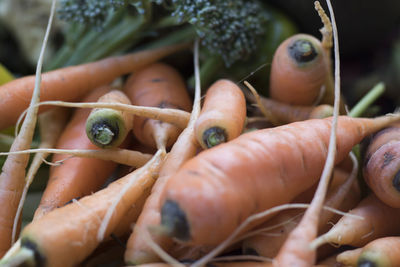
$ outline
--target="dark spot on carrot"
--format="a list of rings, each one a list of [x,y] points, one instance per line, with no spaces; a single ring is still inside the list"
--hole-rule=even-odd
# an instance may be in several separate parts
[[[39,252],[37,245],[35,242],[27,238],[22,238],[21,241],[21,246],[32,251],[34,253],[34,257],[35,267],[42,267],[46,266],[46,262],[45,258],[43,254]],[[31,264],[27,264],[27,266],[32,266]]]
[[[392,181],[392,184],[395,189],[400,192],[400,169],[395,175]]]
[[[225,129],[223,129],[219,127],[212,127],[204,131],[204,132],[202,137],[203,141],[206,145],[209,148],[213,147],[219,144],[223,143],[227,141],[227,135]]]
[[[388,165],[395,157],[395,155],[394,155],[389,152],[385,152],[384,154],[384,158],[383,163],[381,167],[381,169],[382,169]]]
[[[169,236],[174,237],[182,241],[188,241],[190,238],[190,232],[189,225],[187,220],[186,215],[175,201],[170,200],[166,200],[162,207],[161,212],[161,223],[166,229]]]
[[[167,80],[160,78],[159,78],[154,78],[150,81],[154,83],[163,82]]]
[[[193,170],[187,170],[188,174],[196,176],[199,176],[201,174],[197,171]]]
[[[118,124],[112,124],[105,120],[101,121],[100,121],[93,124],[90,130],[92,137],[93,135],[93,140],[96,144],[97,145],[101,147],[106,146],[110,144],[117,138],[119,133],[119,129]]]
[[[373,262],[369,261],[371,260],[366,259],[359,261],[357,264],[358,267],[377,267],[377,265]]]
[[[314,46],[309,40],[302,39],[298,39],[289,46],[288,47],[288,52],[291,58],[292,58],[299,64],[306,63],[310,62],[315,59],[318,55]]]
[[[254,248],[248,247],[244,247],[243,250],[243,254],[246,255],[250,255],[259,256],[259,254]]]

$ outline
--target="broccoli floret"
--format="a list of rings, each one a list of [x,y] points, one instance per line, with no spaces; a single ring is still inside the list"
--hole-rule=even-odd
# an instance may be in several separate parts
[[[203,45],[207,47],[212,54],[221,55],[224,60],[227,67],[239,59],[247,59],[256,49],[258,40],[265,32],[265,26],[269,19],[269,14],[263,7],[259,1],[231,0],[218,0],[214,1],[204,0],[172,0],[175,9],[172,15],[177,17],[182,22],[186,21],[194,26],[201,40]]]

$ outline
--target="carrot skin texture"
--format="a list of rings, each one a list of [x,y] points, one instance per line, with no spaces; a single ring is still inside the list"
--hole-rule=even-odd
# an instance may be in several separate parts
[[[187,223],[189,231],[185,233],[179,232],[184,237],[180,240],[192,244],[216,245],[223,240],[245,219],[250,215],[277,205],[290,202],[292,198],[309,187],[316,182],[320,175],[326,158],[331,122],[331,118],[321,120],[310,120],[303,122],[298,122],[270,129],[260,130],[244,134],[228,143],[224,144],[203,152],[185,164],[168,183],[161,199],[162,206],[169,202],[174,202],[185,216],[183,220]],[[341,116],[339,120],[337,133],[338,139],[336,162],[340,162],[347,155],[354,145],[359,143],[367,135],[398,119],[392,116],[373,119],[358,119]],[[175,219],[173,213],[164,211],[162,217]],[[167,222],[162,223],[173,232],[177,230]]]
[[[179,44],[179,45],[164,47],[156,49],[142,51],[121,56],[112,57],[90,63],[68,67],[48,72],[42,75],[41,91],[41,101],[56,100],[70,101],[77,100],[93,89],[111,82],[116,78],[120,76],[137,70],[161,58],[187,47],[187,44]],[[0,87],[0,113],[9,115],[3,117],[0,121],[0,129],[3,129],[16,123],[19,116],[28,106],[33,92],[35,76],[27,76],[22,78],[14,80]],[[40,109],[42,112],[46,107]]]
[[[164,108],[175,108],[186,111],[190,111],[191,107],[191,101],[187,92],[184,81],[180,74],[173,68],[163,63],[155,63],[144,68],[137,72],[132,74],[128,79],[124,87],[124,91],[130,99],[133,105],[150,106]],[[175,141],[181,131],[182,130],[172,124],[161,122],[156,120],[135,116],[133,127],[133,131],[137,139],[144,144],[152,147],[156,147],[156,139],[153,134],[157,132],[155,129],[160,128],[168,132],[167,146],[171,146]]]
[[[363,246],[374,239],[389,235],[394,235],[400,233],[398,226],[400,223],[400,209],[393,208],[388,206],[382,202],[373,194],[371,194],[364,199],[352,210],[348,213],[363,217],[364,220],[357,219],[346,216],[342,217],[330,231],[324,235],[326,236],[325,242],[335,243],[341,245],[349,245],[357,247]]]
[[[38,220],[34,221],[25,227],[21,235],[21,245],[33,249],[43,260],[44,266],[61,267],[75,266],[88,256],[98,245],[100,242],[97,237],[97,232],[108,209],[124,186],[135,176],[140,169],[113,182],[106,188],[63,207],[52,211],[46,214]],[[131,207],[130,203],[134,203],[139,200],[143,193],[151,187],[155,179],[162,160],[158,157],[153,159],[148,163],[150,166],[143,174],[135,178],[134,185],[130,187],[119,203],[117,208],[114,212],[112,218],[107,227],[105,236],[109,236],[118,224],[121,219]]]
[[[212,84],[207,91],[201,113],[195,125],[195,129],[197,140],[205,150],[211,146],[205,137],[206,131],[213,128],[223,130],[224,142],[232,140],[241,134],[243,129],[246,117],[246,103],[244,95],[240,88],[233,82],[229,80],[221,79]]]
[[[271,98],[285,103],[300,105],[311,105],[316,101],[320,93],[321,88],[324,84],[328,77],[329,69],[329,62],[319,40],[310,35],[302,34],[296,34],[283,42],[277,49],[274,55],[271,67],[270,84],[270,94]],[[314,52],[309,52],[306,58],[314,53],[315,57],[310,61],[305,61],[299,64],[290,54],[290,52],[298,40],[307,40],[314,48]]]
[[[361,254],[358,259],[357,266],[362,266],[361,264],[369,265],[366,264],[372,264],[368,266],[372,266],[382,267],[389,266],[400,266],[400,238],[397,236],[388,236],[390,237],[385,237],[378,239],[372,241],[363,247]]]
[[[387,128],[382,130],[375,134],[366,150],[363,169],[363,176],[366,182],[378,198],[389,206],[396,208],[400,208],[400,156],[399,152],[400,146],[400,124],[396,123]]]
[[[64,161],[60,166],[52,166],[50,169],[50,177],[38,208],[35,212],[34,219],[38,219],[48,212],[65,204],[75,198],[79,198],[99,189],[115,168],[117,164],[113,162],[90,158],[71,158]],[[93,145],[86,135],[85,128],[87,118],[90,112],[88,109],[80,109],[76,110],[57,143],[56,148],[69,149],[75,148],[86,149],[99,149],[97,146]],[[110,86],[103,86],[89,93],[83,101],[95,101],[110,90]],[[68,158],[68,155],[55,154],[53,157],[53,162]]]

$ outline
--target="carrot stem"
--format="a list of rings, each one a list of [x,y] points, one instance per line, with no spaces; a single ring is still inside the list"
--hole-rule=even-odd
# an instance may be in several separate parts
[[[385,89],[385,84],[382,82],[380,82],[374,86],[356,105],[352,108],[348,115],[352,117],[360,117],[371,104],[375,101],[384,93]]]

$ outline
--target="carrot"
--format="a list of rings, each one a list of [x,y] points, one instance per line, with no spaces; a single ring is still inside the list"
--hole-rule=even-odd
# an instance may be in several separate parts
[[[160,171],[160,175],[155,184],[149,197],[146,202],[142,212],[137,221],[136,226],[127,243],[127,247],[124,258],[127,263],[132,263],[136,264],[153,262],[159,259],[158,255],[151,248],[143,237],[143,229],[152,225],[159,225],[161,221],[160,206],[160,196],[166,184],[171,177],[185,162],[196,154],[198,147],[194,131],[194,126],[200,112],[200,83],[198,61],[198,42],[195,42],[194,55],[195,83],[195,95],[190,119],[188,125],[179,136],[167,157]],[[151,238],[166,251],[173,245],[173,241],[165,235],[153,233]]]
[[[400,208],[400,162],[399,158],[400,138],[400,124],[396,123],[376,134],[371,141],[366,150],[364,161],[363,174],[365,180],[374,193],[381,201],[390,206],[396,208]]]
[[[201,146],[205,149],[215,146],[221,143],[229,141],[235,138],[241,134],[244,126],[246,115],[246,103],[244,95],[241,90],[236,84],[229,80],[221,79],[212,84],[207,91],[201,113],[195,125],[195,131],[197,140]]]
[[[288,235],[298,224],[304,212],[303,211],[294,209],[295,210],[287,210],[282,212],[261,226],[256,230],[259,234],[251,236],[243,241],[243,250],[246,255],[246,251],[251,251],[262,256],[272,258],[277,255],[278,252]],[[346,211],[356,205],[360,198],[360,190],[355,186],[354,182],[357,172],[354,172],[348,180],[344,182],[347,177],[349,177],[349,174],[338,169],[335,169],[333,177],[333,183],[337,183],[337,185],[331,185],[330,193],[327,198],[325,205],[334,208],[338,208],[341,210]],[[326,211],[321,214],[320,224],[318,228],[321,233],[333,215],[330,211]],[[270,231],[262,231],[263,228],[270,229]]]
[[[356,266],[357,262],[358,259],[362,251],[362,248],[355,248],[357,249],[348,250],[341,253],[337,255],[336,259],[337,261],[338,262],[346,266]]]
[[[312,247],[316,247],[324,243],[334,243],[340,245],[350,245],[358,247],[364,245],[374,239],[388,235],[399,234],[398,224],[400,223],[400,210],[388,206],[382,203],[375,195],[371,194],[361,201],[357,207],[350,211],[349,214],[358,215],[361,219],[356,219],[346,216],[340,219],[338,222],[330,231],[319,237],[312,243]]]
[[[332,116],[333,110],[333,106],[325,104],[316,106],[308,106],[292,105],[285,103],[280,102],[272,99],[260,96],[260,105],[265,109],[274,117],[278,124],[283,124],[310,119],[319,119],[327,117]],[[256,98],[252,95],[248,94],[247,97],[249,99],[254,103],[256,102]]]
[[[40,147],[41,148],[55,147],[54,146],[64,127],[67,122],[69,115],[68,110],[61,108],[55,108],[57,109],[50,110],[41,114],[38,119],[39,121],[39,128],[41,140]],[[16,215],[14,221],[12,239],[13,244],[17,235],[17,227],[28,190],[37,172],[40,167],[42,162],[50,154],[45,152],[35,154],[27,174],[24,189],[23,189],[21,198]]]
[[[133,116],[126,112],[110,109],[106,109],[96,109],[92,110],[86,122],[86,133],[91,142],[99,147],[104,148],[118,147],[125,139],[132,127],[133,120]],[[104,95],[98,99],[98,102],[115,103],[131,104],[130,100],[123,92],[116,90],[112,90],[112,91]]]
[[[358,259],[357,266],[374,266],[378,267],[393,266],[400,266],[400,238],[396,236],[391,237],[385,237],[378,239],[372,241],[363,247],[361,254]]]
[[[48,212],[65,204],[75,198],[79,198],[89,194],[97,190],[103,185],[105,181],[111,174],[116,167],[116,163],[109,161],[87,158],[70,158],[58,166],[52,166],[50,170],[50,177],[46,188],[42,196],[41,202],[34,215],[34,220],[38,219]],[[86,135],[85,130],[86,119],[91,111],[87,109],[77,109],[57,142],[56,148],[67,149],[75,148],[86,149],[99,149],[97,146],[93,145]],[[110,91],[110,86],[102,86],[91,92],[87,95],[83,101],[95,101],[100,97]],[[53,162],[57,162],[61,160],[65,160],[67,156],[56,154],[53,158]]]
[[[326,156],[330,129],[332,121],[328,119],[303,121],[269,129],[254,131],[240,136],[232,141],[203,152],[188,162],[171,178],[166,187],[161,198],[162,208],[162,224],[172,236],[184,242],[194,244],[217,244],[225,238],[247,217],[251,214],[283,203],[287,203],[296,195],[305,190],[317,181],[321,173]],[[358,143],[367,135],[399,119],[398,115],[381,117],[374,119],[360,119],[341,116],[338,122],[338,141],[337,145],[338,153],[335,162],[340,162],[349,152],[354,145]]]
[[[28,155],[9,155],[2,168],[0,176],[0,203],[5,204],[0,211],[0,257],[2,257],[12,244],[11,245],[13,223],[25,182],[25,169],[28,163],[29,157]],[[22,125],[20,133],[16,137],[11,147],[10,151],[14,151],[23,150],[29,148],[33,137],[37,116],[38,108],[33,108],[28,110],[26,117]],[[51,12],[42,46],[37,64],[35,78],[33,78],[34,84],[34,88],[31,100],[29,106],[31,107],[40,101],[41,71],[43,61],[43,57],[47,42],[55,10],[55,0],[52,0]],[[9,109],[2,113],[5,114],[9,114]],[[3,116],[5,120],[9,116]]]
[[[19,260],[22,262],[29,263],[33,266],[61,266],[65,267],[77,265],[84,259],[99,245],[100,241],[96,235],[99,229],[108,209],[119,196],[119,194],[127,185],[131,184],[123,197],[123,201],[119,201],[113,217],[107,227],[105,236],[109,236],[113,231],[120,220],[133,203],[142,195],[143,191],[148,189],[153,183],[155,174],[161,164],[164,152],[160,149],[153,158],[146,165],[122,178],[115,181],[106,188],[63,207],[54,210],[46,214],[39,219],[32,222],[24,228],[21,234],[21,248],[13,255],[6,260],[12,261]]]
[[[144,68],[137,72],[132,74],[128,79],[124,87],[124,91],[130,99],[133,105],[137,105],[164,108],[174,108],[182,110],[189,111],[191,107],[191,101],[188,95],[185,84],[182,77],[174,68],[162,63],[155,63]],[[156,147],[160,147],[160,142],[165,142],[165,146],[171,146],[175,141],[181,130],[176,126],[156,120],[139,117],[135,117],[133,127],[133,131],[137,139],[148,146]],[[160,132],[167,132],[163,135],[169,139],[164,140],[160,140]]]
[[[42,78],[41,89],[42,100],[61,100],[68,101],[77,100],[93,89],[111,82],[116,78],[122,75],[138,70],[147,65],[161,58],[188,47],[188,43],[163,47],[157,49],[147,50],[121,56],[112,57],[90,63],[63,68],[45,73]],[[0,98],[3,102],[0,106],[0,113],[7,114],[0,122],[0,129],[3,129],[16,123],[19,116],[28,106],[32,93],[35,77],[33,76],[27,76],[12,81],[4,85],[0,86]],[[50,107],[45,107],[44,110]]]
[[[269,90],[271,98],[281,102],[298,105],[311,105],[317,102],[321,92],[321,90],[325,83],[329,74],[328,58],[323,49],[320,41],[311,35],[301,34],[297,34],[283,41],[277,49],[273,57],[271,68],[270,81],[270,88]]]

